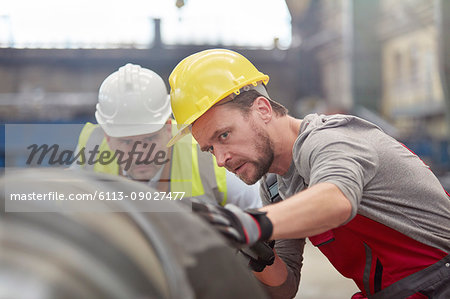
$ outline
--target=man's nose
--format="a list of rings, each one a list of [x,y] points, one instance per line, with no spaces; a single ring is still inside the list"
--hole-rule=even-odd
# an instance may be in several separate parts
[[[224,166],[228,163],[227,162],[231,157],[231,156],[228,151],[225,150],[220,148],[215,148],[214,150],[214,154],[216,158],[217,164],[220,167],[226,167]]]
[[[134,153],[134,154],[139,153],[147,154],[148,152],[151,148],[151,144],[141,141],[136,141],[128,145],[128,152],[129,154]],[[135,154],[134,156],[136,156]]]

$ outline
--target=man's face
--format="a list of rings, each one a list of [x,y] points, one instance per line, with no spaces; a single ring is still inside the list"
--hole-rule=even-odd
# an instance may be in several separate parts
[[[153,178],[164,164],[154,163],[155,155],[159,152],[164,152],[165,156],[164,160],[168,158],[168,149],[166,145],[171,136],[170,131],[170,125],[165,125],[162,129],[156,132],[148,134],[123,137],[113,137],[107,136],[108,145],[113,152],[120,151],[124,153],[122,161],[126,161],[130,157],[133,147],[135,148],[134,153],[131,157],[132,161],[128,169],[125,169],[127,176],[135,180],[140,180],[147,181]],[[126,162],[118,165],[123,171],[127,164]],[[136,164],[136,161],[147,162],[152,162],[150,163],[142,163]]]
[[[264,174],[268,172],[274,158],[273,146],[269,137],[261,123],[251,110],[248,115],[244,116],[241,111],[234,107],[226,105],[221,105],[215,106],[209,110],[194,123],[192,129],[192,134],[199,144],[202,150],[211,152],[216,158],[218,165],[225,168],[234,173],[242,180],[249,185],[256,183]]]

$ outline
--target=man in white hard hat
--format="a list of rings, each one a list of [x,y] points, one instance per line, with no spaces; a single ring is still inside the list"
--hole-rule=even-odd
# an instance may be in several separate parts
[[[224,168],[218,167],[214,157],[199,150],[196,142],[189,136],[177,146],[167,149],[166,144],[172,137],[172,126],[176,126],[171,116],[170,99],[163,79],[153,71],[133,64],[126,64],[107,77],[101,85],[95,115],[98,125],[87,123],[80,134],[77,153],[81,148],[86,152],[95,152],[97,156],[82,163],[78,160],[70,168],[81,168],[98,172],[121,175],[131,179],[145,182],[160,191],[169,192],[185,192],[187,196],[218,204],[233,203],[243,208],[261,207],[258,186],[248,186]]]

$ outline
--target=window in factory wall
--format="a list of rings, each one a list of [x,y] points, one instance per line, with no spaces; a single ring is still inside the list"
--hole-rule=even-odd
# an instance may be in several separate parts
[[[250,47],[259,48],[273,48],[275,40],[279,48],[288,48],[291,42],[291,19],[284,0],[251,0],[246,1],[232,0],[180,0],[176,1],[162,0],[130,0],[126,1],[86,0],[69,1],[47,0],[32,1],[24,0],[5,0],[0,8],[0,47],[25,48],[151,48],[155,42],[155,19],[161,19],[161,40],[166,45],[197,44]]]

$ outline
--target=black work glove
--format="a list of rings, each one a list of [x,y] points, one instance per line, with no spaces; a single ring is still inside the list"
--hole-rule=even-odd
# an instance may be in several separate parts
[[[197,202],[192,202],[192,210],[215,227],[234,247],[239,248],[246,246],[252,246],[258,241],[266,241],[271,237],[273,228],[271,222],[265,212],[261,212],[256,210],[248,210],[244,211],[235,205],[229,204],[223,207],[210,204]]]
[[[238,251],[244,256],[244,257],[248,259],[248,265],[251,270],[255,272],[262,272],[266,266],[271,266],[274,262],[275,257],[273,249],[275,242],[274,240],[269,242],[264,242],[260,241],[256,243],[252,246],[247,248],[243,248]]]

